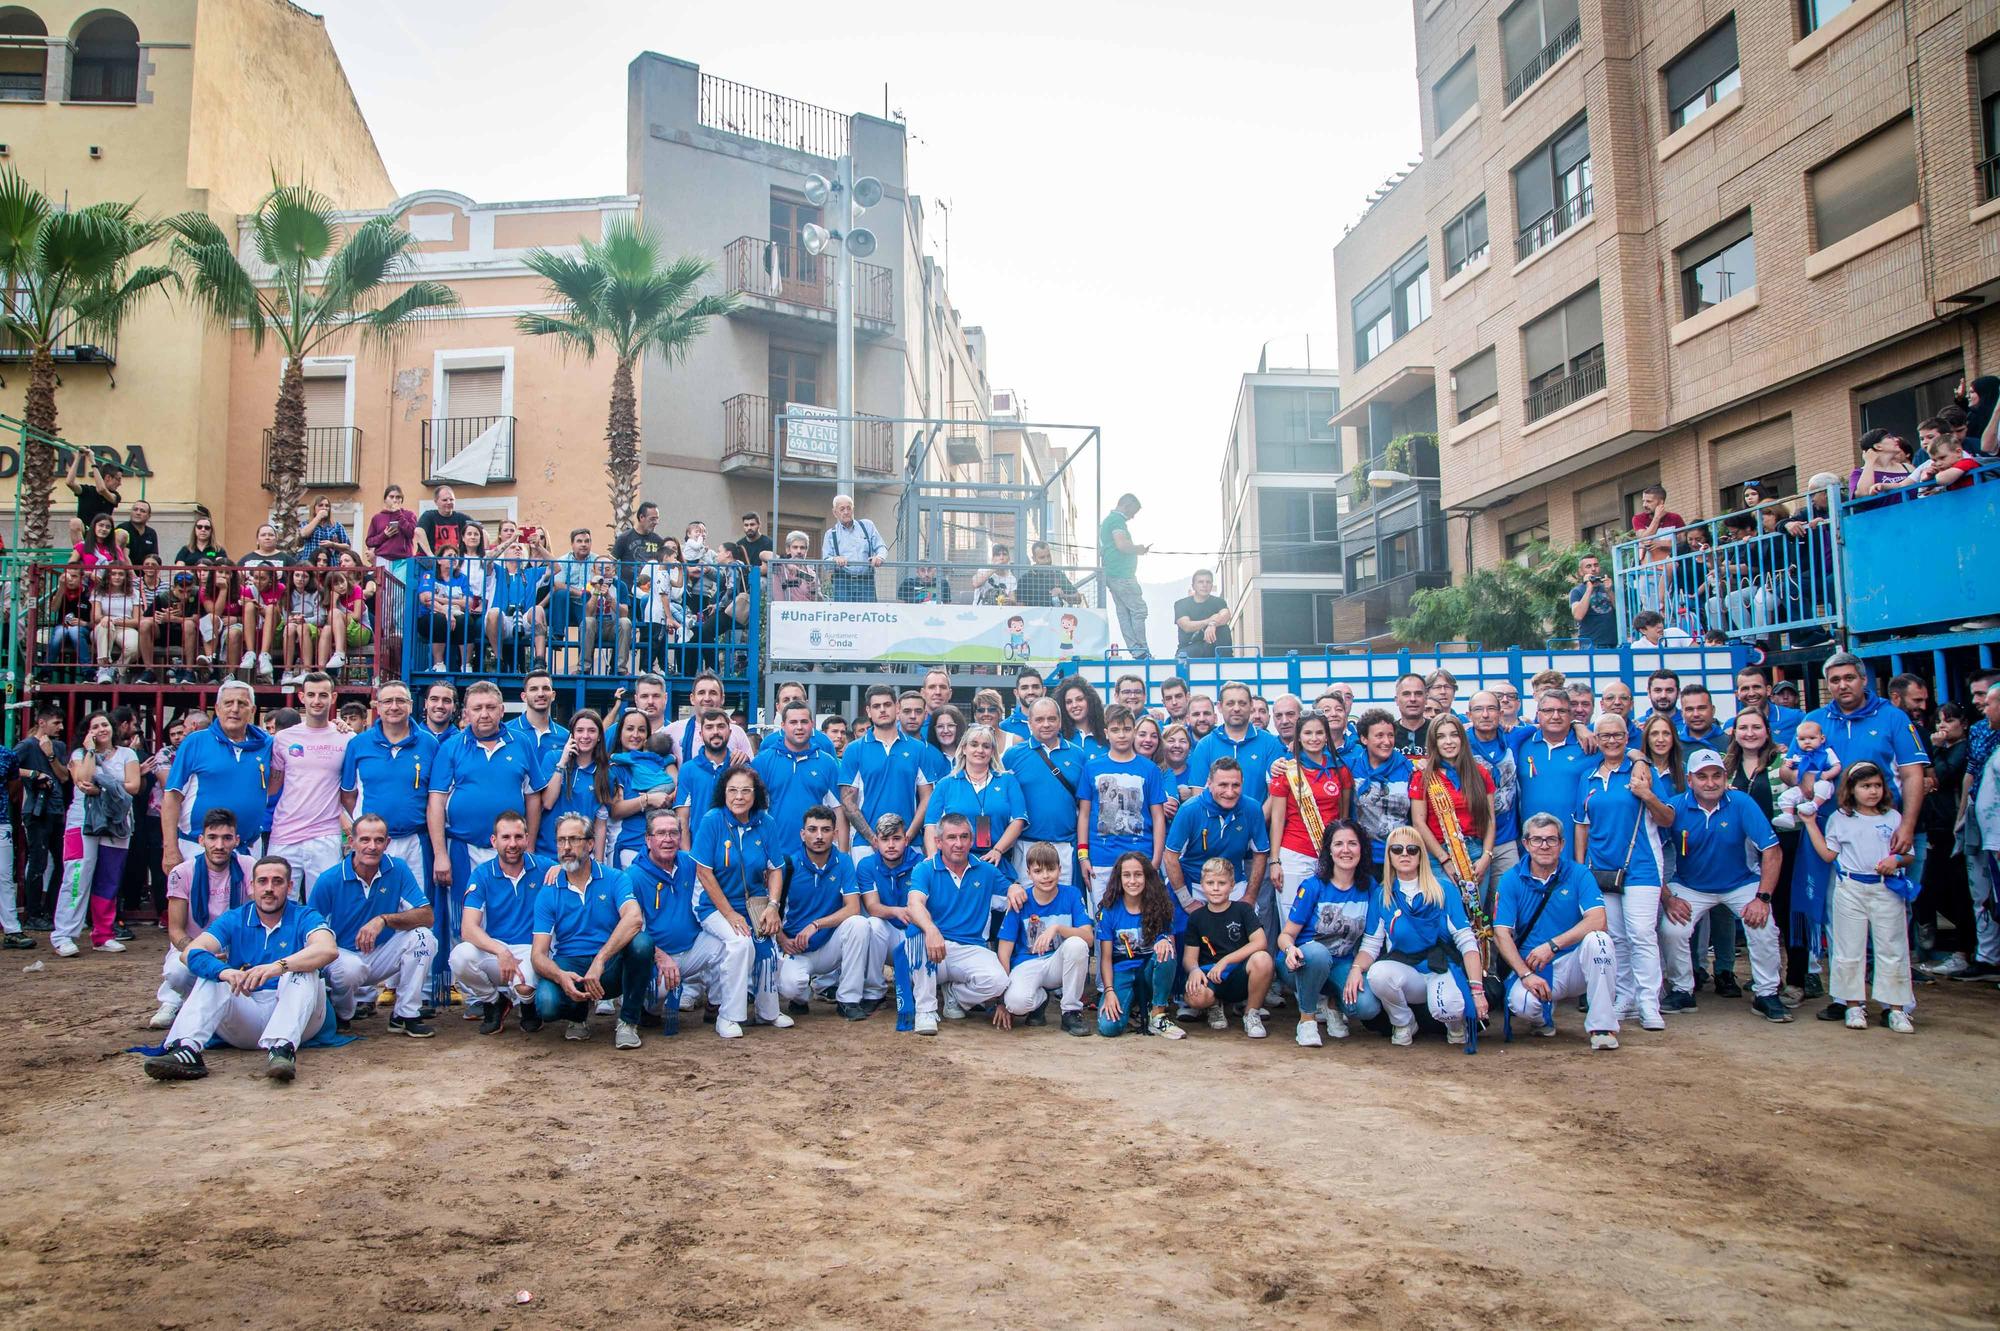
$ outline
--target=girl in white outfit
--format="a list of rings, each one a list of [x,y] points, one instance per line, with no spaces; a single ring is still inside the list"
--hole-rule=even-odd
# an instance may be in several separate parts
[[[1890,850],[1901,820],[1889,801],[1887,782],[1880,766],[1858,761],[1842,777],[1837,810],[1826,817],[1824,829],[1808,804],[1799,806],[1799,816],[1819,856],[1837,867],[1831,900],[1829,991],[1833,1000],[1846,1004],[1845,1024],[1851,1029],[1868,1029],[1864,990],[1871,946],[1874,960],[1872,997],[1884,1007],[1887,1025],[1898,1033],[1913,1033],[1913,1024],[1906,1009],[1914,1003],[1908,949],[1908,906],[1917,890],[1906,873],[1915,856]]]

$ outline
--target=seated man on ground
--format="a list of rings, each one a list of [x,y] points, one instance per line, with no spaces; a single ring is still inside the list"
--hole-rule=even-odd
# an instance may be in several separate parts
[[[879,1009],[886,995],[885,967],[889,964],[895,949],[902,945],[911,922],[907,902],[910,879],[921,860],[907,854],[909,839],[907,825],[900,814],[885,812],[875,822],[875,852],[857,862],[856,875],[870,929],[869,952],[864,970],[862,1004],[864,1017]]]
[[[554,861],[532,853],[524,815],[509,811],[496,816],[491,841],[495,856],[473,870],[463,905],[459,941],[450,955],[450,972],[469,1003],[484,1005],[480,1034],[491,1035],[502,1030],[509,1007],[519,1006],[522,1032],[532,1033],[540,1028],[541,1018],[535,1007],[536,981],[531,959],[536,899]]]
[[[1524,837],[1529,856],[1500,877],[1494,924],[1494,944],[1499,960],[1514,971],[1507,985],[1507,1000],[1514,1015],[1533,1019],[1539,1035],[1555,1035],[1555,1004],[1582,995],[1588,999],[1586,1022],[1592,1050],[1617,1050],[1616,963],[1601,891],[1591,870],[1564,853],[1564,828],[1559,818],[1539,813],[1528,820]]]
[[[297,1046],[319,1032],[327,1017],[327,991],[321,971],[339,955],[332,926],[310,907],[290,900],[292,866],[281,858],[266,856],[253,865],[251,901],[214,919],[188,946],[185,962],[196,979],[169,1032],[163,1053],[145,1059],[145,1075],[160,1081],[195,1080],[209,1073],[202,1052],[212,1038],[236,1048],[263,1048],[267,1053],[266,1078],[285,1084],[295,1078]]]
[[[254,857],[240,853],[235,816],[226,808],[214,807],[205,814],[200,842],[202,854],[181,860],[168,875],[166,927],[169,945],[162,967],[162,980],[157,996],[160,1005],[147,1024],[155,1030],[171,1027],[197,977],[187,968],[185,955],[191,941],[225,913],[240,907],[249,899],[249,886]],[[198,874],[201,885],[198,891],[194,885]]]
[[[992,897],[1006,895],[1009,885],[996,867],[970,856],[973,834],[970,820],[961,813],[946,814],[936,826],[938,853],[922,862],[910,877],[907,905],[910,920],[921,933],[922,961],[912,958],[911,979],[916,1034],[935,1035],[938,1029],[940,984],[953,985],[956,1001],[946,1008],[947,1013],[962,1018],[965,1007],[998,999],[1007,987],[1007,972],[997,956],[983,945]]]
[[[677,810],[658,807],[646,813],[646,852],[625,870],[625,885],[619,901],[635,901],[642,913],[646,937],[651,938],[665,1033],[678,1033],[678,1011],[692,1009],[701,994],[733,993],[741,1000],[746,996],[753,953],[748,947],[729,952],[718,938],[703,931],[696,917],[694,901],[698,883],[692,857],[681,853],[681,830]]]
[[[777,985],[780,999],[788,1003],[808,1006],[813,978],[833,971],[838,977],[837,999],[842,1017],[855,1021],[867,1016],[861,1004],[871,930],[860,914],[861,900],[852,859],[834,845],[838,821],[833,809],[823,804],[807,808],[800,821],[800,850],[787,858],[776,892],[763,912],[760,928],[776,942],[779,955]]]
[[[1045,1024],[1048,992],[1060,990],[1062,1030],[1077,1037],[1091,1034],[1083,1012],[1083,990],[1094,942],[1091,918],[1080,893],[1061,878],[1062,860],[1054,845],[1040,840],[1029,846],[1026,857],[1030,886],[1026,899],[1006,913],[998,931],[998,957],[1008,971],[1008,984],[1002,1003],[995,1007],[994,1025],[1008,1030],[1015,1016],[1025,1016],[1029,1025]]]
[[[437,946],[436,934],[428,927],[435,917],[430,901],[406,863],[385,853],[390,840],[386,821],[378,814],[364,814],[353,821],[349,854],[317,877],[307,903],[334,928],[339,954],[326,970],[340,1030],[345,1031],[354,1016],[360,991],[394,979],[395,1002],[387,1030],[416,1038],[432,1038],[436,1030],[421,1020],[425,984]]]
[[[1266,1033],[1262,1019],[1263,1005],[1275,973],[1267,935],[1258,920],[1255,908],[1231,897],[1237,881],[1235,864],[1219,855],[1202,863],[1200,882],[1204,904],[1189,914],[1183,940],[1183,963],[1188,975],[1182,1001],[1197,1012],[1206,1012],[1210,1029],[1225,1030],[1228,1025],[1225,1004],[1244,1003],[1243,1028],[1247,1037],[1260,1040]]]
[[[613,1046],[627,1050],[641,1045],[637,1027],[654,970],[652,942],[643,932],[643,916],[636,901],[618,899],[622,881],[616,871],[591,856],[592,825],[578,813],[561,816],[557,828],[557,866],[551,870],[537,897],[531,960],[538,978],[536,1005],[541,1021],[561,1019],[567,1023],[565,1039],[590,1039],[589,1020],[594,1003],[607,998],[621,999]]]

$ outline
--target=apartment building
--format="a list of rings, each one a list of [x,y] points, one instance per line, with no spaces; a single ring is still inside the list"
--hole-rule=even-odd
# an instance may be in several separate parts
[[[1979,350],[1998,330],[1987,308],[2000,278],[2000,13],[1993,5],[1828,0],[1413,0],[1424,157],[1339,242],[1335,254],[1342,332],[1343,421],[1361,431],[1364,460],[1430,418],[1436,421],[1440,509],[1453,544],[1482,566],[1523,552],[1536,541],[1610,540],[1625,527],[1644,487],[1659,481],[1687,517],[1723,511],[1754,478],[1791,490],[1817,471],[1849,472],[1860,432],[1880,425],[1907,433],[1948,401],[1959,378],[1992,364]]]
[[[1350,437],[1333,423],[1341,404],[1339,374],[1327,369],[1261,367],[1241,376],[1221,471],[1224,538],[1216,570],[1219,590],[1235,610],[1234,639],[1240,644],[1259,646],[1267,652],[1310,651],[1343,640],[1335,612],[1344,590],[1340,526],[1346,505],[1340,489],[1353,460]]]

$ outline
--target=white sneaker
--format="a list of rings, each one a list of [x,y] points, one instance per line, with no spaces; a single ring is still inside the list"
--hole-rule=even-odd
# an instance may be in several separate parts
[[[74,940],[67,938],[51,939],[51,946],[58,956],[67,958],[78,956],[80,949]]]
[[[346,664],[346,658],[344,652],[336,652],[326,662],[325,669],[329,671],[337,670]]]
[[[1889,1029],[1899,1034],[1914,1034],[1914,1023],[1907,1013],[1900,1009],[1891,1009],[1887,1014],[1886,1019]]]
[[[1164,1012],[1152,1014],[1148,1020],[1147,1031],[1149,1035],[1175,1040],[1185,1038],[1185,1030],[1168,1018]]]
[[[112,953],[122,953],[128,950],[126,945],[114,938],[94,946],[94,951]]]
[[[249,671],[255,669],[257,662],[257,658],[255,652],[245,651],[237,669],[244,671]]]
[[[1466,1022],[1462,1019],[1446,1020],[1446,1039],[1448,1044],[1461,1045],[1465,1043],[1467,1029]]]
[[[614,1015],[618,1009],[616,1003],[610,999],[598,1000],[594,1008],[594,1015]]]
[[[1219,1031],[1226,1030],[1228,1026],[1228,1017],[1223,1005],[1219,1002],[1210,1007],[1206,1013],[1206,1022],[1210,1029]]]
[[[1310,1018],[1297,1024],[1295,1036],[1296,1043],[1303,1047],[1321,1047],[1323,1043],[1318,1023]]]
[[[1593,1032],[1590,1036],[1590,1047],[1593,1051],[1604,1050],[1615,1050],[1619,1048],[1619,1042],[1616,1035],[1610,1032]]]
[[[268,653],[260,653],[257,657],[257,670],[259,674],[267,677],[271,675],[273,670],[273,663]]]
[[[148,1029],[170,1029],[181,1007],[179,1000],[162,1003],[147,1023]]]
[[[1416,1027],[1414,1023],[1406,1024],[1396,1024],[1392,1022],[1391,1039],[1393,1045],[1407,1047],[1412,1045]]]
[[[768,1024],[777,1029],[788,1029],[795,1026],[795,1019],[781,1011],[777,1016],[772,1019]]]
[[[566,1023],[565,1040],[580,1041],[588,1040],[591,1035],[589,1021],[585,1019]]]
[[[1868,1029],[1868,1019],[1865,1007],[1858,1005],[1847,1007],[1844,1019],[1844,1023],[1849,1029],[1864,1030]]]
[[[1257,1039],[1266,1038],[1266,1029],[1260,1011],[1256,1009],[1252,1009],[1245,1012],[1243,1019],[1243,1026],[1244,1032],[1248,1038]]]
[[[95,673],[94,682],[98,684],[110,684],[113,680],[113,670],[108,666],[100,666]]]
[[[1175,1020],[1193,1020],[1200,1015],[1195,1009],[1183,1002],[1177,1005],[1174,1015]]]
[[[743,1034],[742,1026],[736,1022],[718,1017],[715,1023],[715,1031],[718,1037],[725,1039],[732,1039],[741,1038]]]
[[[950,988],[946,987],[942,991],[940,997],[940,1014],[943,1018],[951,1020],[963,1020],[966,1015],[965,1011]]]
[[[1350,1033],[1348,1022],[1343,1011],[1336,1007],[1323,1007],[1319,1015],[1320,1021],[1324,1024],[1327,1036],[1334,1039],[1347,1039]]]
[[[1268,1009],[1282,1008],[1286,1005],[1287,999],[1283,991],[1274,987],[1272,991],[1265,1001],[1266,1015],[1268,1015]]]
[[[1551,1020],[1546,1022],[1535,1024],[1535,1034],[1544,1037],[1553,1037],[1558,1033],[1555,1021]]]
[[[1951,976],[1960,974],[1969,968],[1969,960],[1964,953],[1955,953],[1939,961],[1918,967],[1933,976]]]
[[[301,677],[297,669],[286,669],[281,676],[279,681],[280,687],[292,687],[298,684]]]
[[[616,1025],[614,1037],[614,1048],[620,1050],[640,1048],[642,1042],[637,1028],[634,1024],[621,1020]]]
[[[1667,1027],[1662,1014],[1659,1010],[1643,1010],[1639,1015],[1639,1019],[1642,1029],[1649,1031],[1662,1031]]]
[[[938,1032],[938,1017],[936,1013],[926,1012],[916,1014],[914,1024],[914,1033],[918,1035],[935,1036]]]

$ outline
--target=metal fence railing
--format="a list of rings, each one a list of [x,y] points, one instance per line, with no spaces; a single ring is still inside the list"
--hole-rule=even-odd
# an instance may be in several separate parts
[[[1505,104],[1510,105],[1517,100],[1557,62],[1580,42],[1581,24],[1579,18],[1572,21],[1516,72],[1509,77],[1505,85]]]
[[[487,478],[488,483],[515,481],[515,438],[517,423],[515,416],[485,416],[424,419],[420,425],[426,483],[436,483],[438,470],[489,432],[497,433],[497,448]]]
[[[339,488],[355,485],[355,474],[362,433],[358,427],[342,426],[338,427],[309,427],[305,433],[306,465],[302,484],[308,487]],[[270,456],[274,430],[267,428],[262,431],[264,488],[272,489]]]
[[[722,271],[723,285],[728,292],[792,304],[829,313],[836,309],[837,259],[832,253],[813,255],[800,246],[753,236],[740,236],[724,248]],[[860,324],[894,325],[895,319],[893,272],[882,265],[853,261],[853,297],[855,318]]]
[[[1516,242],[1516,261],[1523,260],[1552,242],[1591,214],[1593,207],[1592,186],[1586,185],[1575,194],[1566,199],[1519,231]]]
[[[697,119],[699,124],[831,160],[849,151],[849,118],[843,114],[779,94],[704,73],[699,76]]]
[[[1579,363],[1567,373],[1559,377],[1547,379],[1533,388],[1524,401],[1527,420],[1532,422],[1570,405],[1607,387],[1606,364],[1603,351],[1600,347],[1578,359]]]

